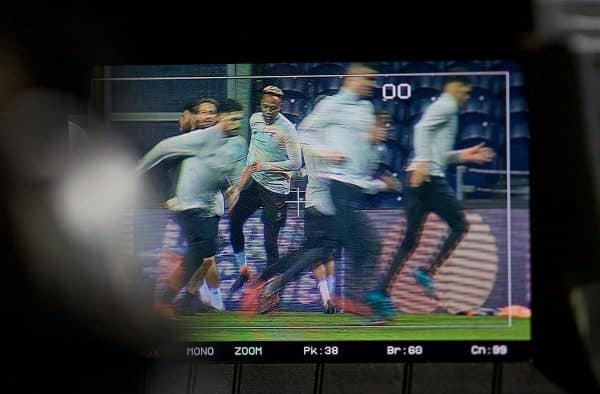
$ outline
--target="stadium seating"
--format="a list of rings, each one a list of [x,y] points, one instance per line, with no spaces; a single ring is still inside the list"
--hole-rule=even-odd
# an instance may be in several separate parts
[[[333,77],[322,77],[314,78],[313,81],[316,95],[333,95],[339,90],[342,84],[342,78],[338,76]],[[321,64],[310,69],[309,73],[315,75],[343,75],[345,68],[342,64],[326,63],[328,64]]]
[[[273,85],[277,86],[283,90],[296,92],[305,96],[310,94],[310,91],[312,87],[312,82],[310,78],[268,78],[264,80],[264,86]],[[269,76],[301,75],[305,73],[294,66],[286,64],[278,64],[266,70],[265,74]]]
[[[510,166],[511,170],[520,171],[529,171],[529,128],[527,114],[523,112],[519,113],[511,113],[510,124],[510,151],[511,159]]]
[[[524,88],[516,87],[512,87],[510,90],[510,113],[517,112],[528,112],[528,107],[525,93]]]
[[[443,88],[444,81],[444,77],[431,75],[422,75],[418,76],[414,76],[398,77],[395,81],[395,83],[406,83],[410,84],[412,89],[429,88],[440,90]],[[418,63],[412,63],[407,65],[402,69],[402,73],[435,73],[440,71],[435,63],[420,62]]]
[[[401,123],[394,121],[392,121],[390,132],[388,138],[388,142],[395,145],[397,148],[401,148],[403,130],[401,126]]]
[[[499,97],[504,97],[505,93],[505,77],[502,75],[474,75],[470,77],[474,88],[487,89],[490,93]]]
[[[490,145],[494,142],[494,132],[496,131],[490,118],[485,115],[477,116],[474,114],[466,114],[460,117],[459,125],[458,146],[461,147],[474,145],[483,142]]]
[[[444,71],[448,72],[450,70],[459,68],[468,71],[487,71],[491,66],[490,62],[486,61],[480,61],[475,60],[471,61],[455,61],[445,62],[444,67]]]
[[[510,139],[519,138],[528,138],[530,137],[529,133],[528,114],[524,112],[511,112],[510,123]]]
[[[398,99],[383,100],[380,97],[372,101],[376,111],[381,112],[386,112],[392,117],[393,121],[401,121],[405,120],[405,114],[408,103],[408,100]]]
[[[409,155],[413,148],[413,139],[414,125],[418,122],[419,118],[414,118],[416,119],[408,120],[403,122],[398,125],[401,132],[399,133],[400,139],[400,145],[401,149],[405,156]]]
[[[466,113],[459,116],[459,130],[457,138],[457,145],[460,147],[470,146],[476,143],[484,142],[493,149],[501,156],[505,156],[505,124],[496,122],[486,114],[474,113]]]
[[[302,118],[309,112],[310,108],[310,103],[308,99],[303,95],[295,91],[290,91],[284,90],[284,95],[282,103],[282,112],[290,113]]]
[[[516,61],[500,61],[498,62],[494,62],[493,67],[494,70],[503,71],[509,71],[510,87],[524,87],[524,73],[522,69]]]
[[[416,118],[420,118],[422,114],[427,108],[430,104],[438,98],[442,91],[435,89],[428,89],[424,88],[422,89],[417,89],[413,91],[408,106],[406,115],[408,120],[413,120]]]
[[[392,63],[383,62],[375,64],[375,69],[378,74],[386,74],[390,73],[399,72],[400,71],[394,71],[394,67]],[[385,83],[389,83],[392,81],[392,77],[386,76],[378,76],[376,79],[376,84],[378,91]]]
[[[384,143],[379,145],[377,149],[379,156],[379,162],[381,166],[385,169],[391,171],[395,171],[396,151],[393,146]]]
[[[480,113],[488,115],[495,121],[500,123],[504,121],[505,107],[505,103],[492,94],[487,89],[477,88],[473,87],[470,98],[460,110],[461,113]]]

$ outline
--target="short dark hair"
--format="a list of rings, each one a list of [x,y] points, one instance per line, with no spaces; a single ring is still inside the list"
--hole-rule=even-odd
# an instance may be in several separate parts
[[[461,83],[461,84],[469,86],[473,84],[473,82],[471,78],[467,75],[448,75],[445,80],[444,84],[452,83],[454,82]],[[449,70],[448,71],[448,72],[459,73],[465,73],[469,71],[469,70],[462,68],[453,68]]]
[[[195,102],[193,106],[193,110],[191,110],[192,113],[197,114],[197,109],[200,105],[204,103],[208,103],[213,104],[216,108],[217,112],[219,112],[219,104],[217,100],[210,98],[201,98]]]
[[[188,111],[194,113],[194,109],[196,104],[194,103],[186,103],[183,108],[184,111]]]
[[[243,111],[243,107],[238,101],[231,99],[225,99],[220,103],[219,108],[219,113],[229,113],[234,112]]]

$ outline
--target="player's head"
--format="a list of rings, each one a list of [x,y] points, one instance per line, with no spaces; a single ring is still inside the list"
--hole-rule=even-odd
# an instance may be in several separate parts
[[[227,135],[233,135],[237,134],[244,116],[243,109],[242,105],[238,102],[232,99],[226,99],[220,103],[219,108],[218,118],[218,122],[222,127],[223,132]]]
[[[218,109],[219,105],[217,101],[213,99],[209,98],[202,98],[195,103],[193,113],[193,126],[203,129],[214,126],[217,122]]]
[[[281,110],[282,103],[283,91],[279,88],[275,86],[268,86],[263,89],[263,95],[261,101],[261,110],[266,124],[272,124],[276,119]]]
[[[193,121],[193,116],[194,104],[186,104],[183,111],[180,116],[178,120],[179,131],[183,133],[191,130]]]
[[[472,87],[472,80],[466,75],[458,74],[460,75],[451,75],[447,77],[445,83],[444,88],[444,92],[449,94],[453,96],[457,101],[460,106],[464,105],[469,98]],[[453,69],[449,72],[465,72],[468,70],[460,69]]]
[[[376,71],[370,65],[355,63],[348,66],[346,70],[343,84],[344,88],[348,89],[362,98],[366,98],[371,96],[375,88],[375,76],[369,75],[367,74],[375,74]]]

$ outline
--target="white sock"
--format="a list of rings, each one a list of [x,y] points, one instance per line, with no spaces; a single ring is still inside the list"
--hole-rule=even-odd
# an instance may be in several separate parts
[[[333,274],[326,277],[327,285],[330,292],[334,294],[335,292],[335,274],[334,276]]]
[[[330,300],[330,296],[328,288],[327,281],[324,279],[318,282],[318,287],[320,291],[323,303],[324,307],[329,300]]]
[[[214,307],[219,310],[223,310],[225,309],[221,296],[220,288],[218,287],[213,289],[209,289],[210,291],[210,305]]]
[[[206,280],[203,280],[202,284],[199,288],[199,291],[198,291],[200,299],[203,304],[209,304],[210,302],[210,293]]]

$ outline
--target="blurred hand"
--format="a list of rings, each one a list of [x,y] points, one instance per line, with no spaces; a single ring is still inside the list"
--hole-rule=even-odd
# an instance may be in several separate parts
[[[225,195],[228,212],[230,214],[232,213],[233,209],[239,200],[240,190],[237,186],[231,186],[225,191]]]
[[[164,207],[172,211],[180,211],[179,202],[177,198],[178,197],[174,197],[168,200],[164,203]]]
[[[260,162],[255,162],[248,166],[247,166],[245,170],[243,171],[246,171],[250,173],[261,171],[262,171],[262,166]]]
[[[378,144],[383,142],[387,140],[389,136],[389,128],[384,126],[376,126],[372,131],[370,137],[370,141],[374,144]]]
[[[417,162],[414,169],[411,173],[409,182],[411,187],[419,187],[425,180],[427,183],[430,179],[428,171],[428,162]]]
[[[495,155],[492,149],[484,146],[484,143],[481,143],[475,146],[461,150],[459,153],[461,161],[466,162],[472,162],[478,164],[482,164],[491,161]]]
[[[385,171],[383,175],[379,178],[386,184],[386,191],[400,192],[401,190],[401,184],[396,177],[393,176],[389,171]]]

